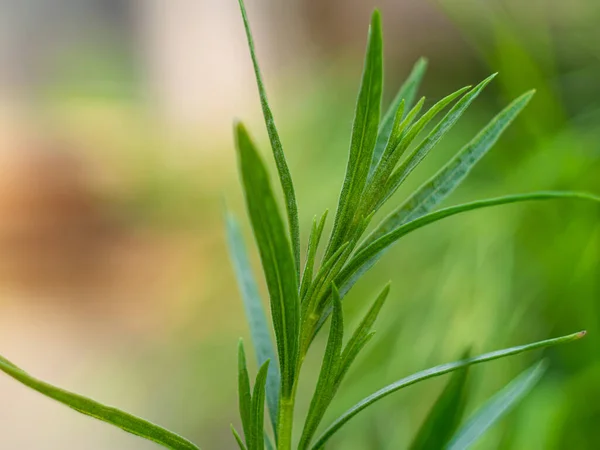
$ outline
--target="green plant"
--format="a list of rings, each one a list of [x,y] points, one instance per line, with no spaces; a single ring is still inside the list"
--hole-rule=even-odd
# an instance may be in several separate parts
[[[299,218],[293,183],[263,85],[243,0],[239,0],[257,80],[261,103],[286,205],[287,221],[282,217],[264,164],[244,125],[236,123],[235,134],[245,198],[268,289],[275,340],[274,346],[257,285],[252,273],[239,227],[231,213],[226,217],[230,251],[246,309],[259,370],[252,389],[243,342],[239,343],[238,356],[239,407],[244,437],[232,427],[234,437],[240,448],[250,450],[269,448],[288,450],[295,446],[293,438],[294,406],[302,365],[316,335],[330,317],[329,334],[317,383],[297,446],[301,449],[319,449],[353,417],[369,406],[390,394],[413,384],[449,373],[454,372],[411,444],[412,450],[438,448],[465,449],[473,443],[506,412],[520,401],[542,376],[547,363],[541,361],[525,371],[492,398],[461,426],[469,391],[469,369],[472,365],[576,340],[584,336],[584,331],[565,336],[487,353],[472,358],[469,351],[460,360],[424,370],[392,383],[360,401],[330,424],[319,436],[315,437],[326,412],[356,357],[374,336],[372,328],[390,292],[389,284],[382,290],[345,344],[342,299],[365,272],[373,266],[387,249],[405,235],[429,224],[466,211],[518,202],[567,198],[600,201],[600,197],[578,192],[536,192],[481,200],[440,209],[435,209],[465,178],[473,167],[489,150],[532,97],[533,92],[525,93],[506,107],[442,168],[364,237],[374,217],[414,169],[440,141],[495,75],[489,77],[474,87],[465,87],[442,99],[420,116],[425,100],[414,101],[426,67],[424,59],[417,63],[385,115],[380,117],[383,72],[381,19],[377,10],[372,16],[365,65],[356,110],[347,168],[329,241],[323,251],[319,251],[328,212],[313,220],[304,267],[301,271]],[[29,387],[80,412],[172,449],[180,450],[199,449],[196,445],[170,431],[124,412],[37,380],[9,361],[0,357],[0,370]],[[450,111],[418,142],[418,137],[440,112],[455,101]],[[272,431],[264,430],[265,402]]]

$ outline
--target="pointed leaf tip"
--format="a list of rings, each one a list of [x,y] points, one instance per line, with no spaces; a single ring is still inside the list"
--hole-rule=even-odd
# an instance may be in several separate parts
[[[230,424],[230,428],[233,435],[237,443],[240,450],[247,450],[247,448],[244,443],[242,439],[237,431],[233,425],[234,424]]]
[[[532,89],[522,94],[521,99],[526,99],[526,102],[529,102],[532,97],[534,96],[537,91],[536,89]]]
[[[239,0],[239,4],[246,34],[248,45],[253,66],[264,120],[276,165],[280,183],[285,199],[287,218],[297,278],[299,277],[300,253],[300,239],[298,210],[293,182],[283,149],[281,141],[268,100],[266,91],[261,73],[251,30],[245,6],[243,0]]]
[[[381,296],[387,297],[388,293],[389,294],[391,287],[392,280],[391,282],[391,280],[387,282],[382,291],[380,295]]]
[[[376,24],[379,26],[381,26],[381,14],[380,10],[376,8],[375,10],[374,8],[371,18],[371,25],[375,25]]]
[[[574,341],[580,337],[581,332],[568,335],[495,351],[467,359],[441,365],[421,371],[393,383],[366,397],[343,414],[331,424],[317,440],[311,450],[322,449],[331,436],[335,434],[340,428],[361,411],[379,400],[396,391],[416,383],[454,371],[475,364],[483,363],[521,353],[553,346]],[[544,366],[538,364],[536,371],[541,374],[541,369]],[[467,447],[465,447],[457,447],[463,449]]]
[[[238,120],[234,120],[234,125],[233,123],[235,138],[239,141],[240,135],[244,135],[248,136],[248,132],[245,126],[242,121]]]
[[[378,131],[380,122],[383,79],[382,31],[379,14],[375,12],[369,29],[364,67],[353,121],[349,155],[344,179],[338,200],[338,204],[330,239],[325,252],[325,259],[329,258],[344,242],[351,240],[351,235],[355,230],[353,224],[369,174],[378,137]]]

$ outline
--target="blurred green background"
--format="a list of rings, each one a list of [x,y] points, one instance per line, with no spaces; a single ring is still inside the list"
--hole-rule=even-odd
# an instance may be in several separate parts
[[[236,1],[30,0],[0,3],[0,346],[2,354],[41,378],[147,417],[191,438],[207,450],[235,448],[228,424],[237,423],[236,348],[238,337],[249,335],[226,249],[222,217],[224,200],[242,218],[249,244],[251,237],[243,206],[231,135],[231,120],[241,117],[270,155]],[[600,5],[597,1],[435,0],[427,1],[247,0],[269,93],[298,193],[304,246],[313,215],[335,207],[346,163],[353,110],[359,82],[370,10],[382,9],[386,42],[386,100],[390,100],[419,55],[430,59],[422,92],[429,106],[444,95],[497,71],[501,72],[437,150],[415,172],[390,204],[398,203],[474,135],[504,104],[531,87],[538,90],[531,104],[449,202],[537,190],[572,189],[600,193]],[[455,359],[469,346],[477,353],[588,329],[586,340],[545,352],[552,366],[540,385],[476,446],[482,449],[595,449],[600,435],[600,208],[586,203],[559,201],[499,207],[445,220],[402,239],[343,301],[348,323],[354,323],[383,284],[392,279],[392,291],[373,340],[343,386],[328,415],[330,419],[376,389],[420,369]],[[76,414],[2,377],[0,419],[4,449],[152,449],[153,445]],[[446,380],[440,378],[403,390],[359,415],[332,443],[332,449],[405,449]],[[527,354],[473,368],[474,386],[469,412],[540,356]],[[324,342],[321,336],[305,367],[297,415],[307,409]],[[261,272],[255,248],[251,247],[257,276]]]

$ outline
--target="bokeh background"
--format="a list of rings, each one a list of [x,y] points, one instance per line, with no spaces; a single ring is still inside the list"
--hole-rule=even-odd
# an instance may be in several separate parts
[[[229,423],[238,423],[236,392],[236,344],[248,331],[225,244],[222,219],[224,200],[242,219],[258,276],[260,268],[245,215],[230,129],[234,117],[246,121],[268,157],[269,151],[236,0],[1,0],[0,9],[0,352],[40,378],[134,412],[186,435],[206,449],[234,449]],[[393,96],[419,55],[430,59],[422,92],[429,106],[452,90],[501,72],[439,148],[425,161],[391,202],[396,204],[466,142],[503,105],[528,88],[538,89],[533,102],[449,202],[542,189],[600,190],[600,3],[594,0],[428,0],[247,0],[264,75],[298,193],[304,246],[313,215],[335,206],[344,170],[370,12],[376,5],[384,13],[387,101]],[[392,294],[376,327],[378,334],[349,377],[327,417],[332,418],[366,394],[416,370],[457,358],[468,347],[481,352],[587,329],[586,340],[546,352],[552,368],[528,398],[477,445],[482,449],[595,449],[600,436],[600,208],[590,204],[564,201],[508,206],[448,219],[404,238],[343,302],[349,323],[355,321],[383,283],[392,279]],[[0,380],[2,449],[152,449],[156,446],[74,413],[2,376]],[[406,446],[446,380],[432,380],[397,393],[361,414],[332,441],[332,449],[398,449]],[[541,355],[526,354],[473,369],[474,385],[470,411]],[[298,412],[306,409],[324,336],[307,363]]]

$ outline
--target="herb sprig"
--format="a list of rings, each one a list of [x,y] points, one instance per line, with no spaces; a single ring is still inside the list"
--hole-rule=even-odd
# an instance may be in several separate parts
[[[474,87],[466,86],[443,98],[422,114],[424,98],[414,102],[428,63],[419,59],[386,113],[381,115],[383,84],[383,44],[381,18],[377,10],[372,15],[363,74],[357,101],[348,161],[330,236],[320,261],[317,257],[328,215],[327,211],[313,221],[303,270],[301,266],[299,217],[294,185],[267,97],[243,0],[239,0],[265,121],[285,203],[286,215],[282,217],[266,166],[246,128],[240,122],[235,125],[236,144],[245,199],[268,290],[272,325],[269,325],[239,227],[231,212],[226,215],[226,227],[230,252],[248,318],[254,350],[259,369],[252,387],[244,345],[240,340],[238,351],[238,375],[239,407],[243,434],[231,427],[235,441],[241,450],[263,450],[320,449],[356,415],[394,392],[423,381],[454,372],[411,443],[411,450],[446,448],[454,450],[469,448],[478,438],[529,392],[547,369],[543,359],[509,383],[461,426],[469,391],[469,368],[474,365],[577,340],[585,336],[585,331],[474,356],[467,353],[460,360],[423,370],[382,388],[358,402],[318,433],[327,409],[331,405],[355,359],[374,336],[373,326],[390,293],[389,284],[381,290],[350,337],[345,339],[343,297],[398,239],[427,225],[467,211],[519,202],[558,199],[576,199],[600,202],[600,197],[585,193],[546,191],[508,195],[437,209],[487,153],[533,97],[533,90],[520,96],[502,110],[442,168],[374,227],[372,221],[418,164],[435,148],[494,77],[495,73]],[[30,388],[77,411],[174,450],[199,450],[198,446],[179,435],[140,418],[38,380],[1,356],[0,370]],[[295,400],[303,363],[316,335],[330,316],[331,323],[318,379],[298,442],[293,435]],[[451,103],[455,103],[428,133],[423,131]],[[271,430],[264,426],[265,402],[269,413]]]

